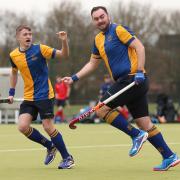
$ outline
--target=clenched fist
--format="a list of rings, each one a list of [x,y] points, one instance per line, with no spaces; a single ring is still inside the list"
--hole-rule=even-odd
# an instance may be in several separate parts
[[[59,31],[59,32],[55,34],[57,34],[59,39],[63,40],[67,40],[67,33],[64,31]]]

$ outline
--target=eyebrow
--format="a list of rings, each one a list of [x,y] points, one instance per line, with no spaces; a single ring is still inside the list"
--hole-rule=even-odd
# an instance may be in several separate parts
[[[93,17],[93,19],[96,19],[104,17],[105,14],[101,14],[101,15],[97,17]]]

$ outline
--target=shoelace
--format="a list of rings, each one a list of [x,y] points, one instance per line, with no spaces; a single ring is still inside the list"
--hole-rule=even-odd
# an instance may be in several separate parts
[[[52,150],[47,150],[47,154],[52,155],[53,155],[56,150],[55,148],[50,149]]]
[[[65,158],[67,159],[63,159],[61,162],[61,163],[64,162],[64,163],[73,162],[73,160],[69,158]]]

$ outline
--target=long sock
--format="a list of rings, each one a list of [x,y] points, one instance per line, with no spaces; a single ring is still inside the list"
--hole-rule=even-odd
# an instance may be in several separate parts
[[[70,155],[67,150],[66,147],[66,146],[63,140],[62,135],[58,132],[59,131],[55,129],[55,131],[50,135],[51,137],[51,139],[53,143],[59,151],[63,159],[65,159]]]
[[[139,129],[137,129],[130,124],[128,122],[119,112],[115,111],[112,111],[108,113],[105,117],[106,122],[112,125],[112,126],[117,128],[118,129],[122,131],[133,138],[134,137],[136,137],[139,133],[140,132]]]
[[[33,141],[42,145],[48,149],[51,149],[52,146],[52,142],[50,141],[39,132],[39,131],[34,128],[30,127],[24,134],[26,137]]]
[[[169,158],[173,153],[166,143],[161,133],[157,128],[158,127],[154,126],[148,131],[149,136],[148,137],[149,142],[158,150],[164,159],[167,158]]]
[[[59,109],[56,113],[55,117],[59,117],[61,121],[64,121],[65,118],[64,113],[62,108],[60,111]]]

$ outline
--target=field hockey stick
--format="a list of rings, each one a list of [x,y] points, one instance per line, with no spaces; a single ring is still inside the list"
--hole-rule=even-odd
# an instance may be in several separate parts
[[[4,99],[0,99],[0,104],[3,103],[9,103],[10,102],[8,98],[2,98]],[[14,97],[13,102],[22,102],[24,100],[21,98],[15,98]]]
[[[135,85],[135,82],[133,82],[131,83],[119,91],[113,95],[111,96],[107,99],[95,106],[88,111],[82,114],[76,118],[75,118],[72,120],[71,121],[69,124],[69,126],[71,129],[75,129],[76,128],[75,123],[76,123],[87,117],[94,112],[102,107],[108,103],[113,100],[121,94],[132,87],[133,86]]]

